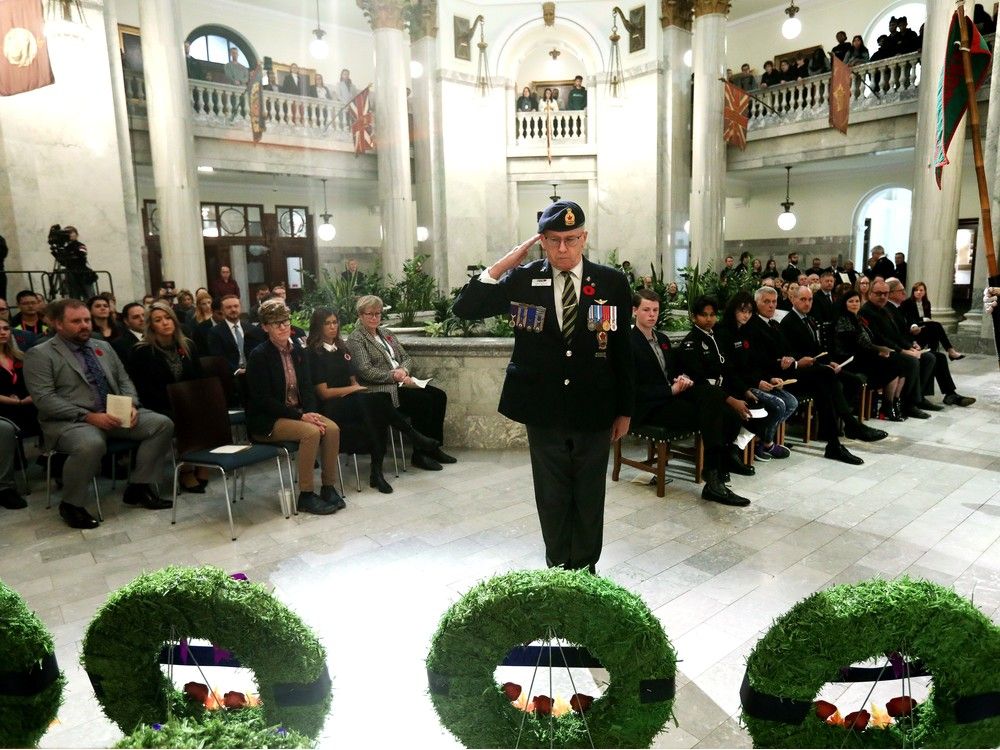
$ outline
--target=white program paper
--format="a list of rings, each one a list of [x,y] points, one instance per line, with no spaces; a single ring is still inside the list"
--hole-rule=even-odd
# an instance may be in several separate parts
[[[105,413],[119,420],[123,428],[131,428],[132,404],[132,398],[128,396],[109,394],[107,398]]]
[[[428,378],[422,380],[411,376],[412,383],[403,385],[407,387],[425,388],[432,378]]]

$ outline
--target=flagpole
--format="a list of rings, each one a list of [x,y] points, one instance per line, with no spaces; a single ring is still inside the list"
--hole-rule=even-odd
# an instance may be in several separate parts
[[[369,83],[365,88],[358,92],[359,93],[348,102],[339,110],[335,113],[331,119],[335,119],[337,117],[348,108],[353,101],[362,93],[372,88],[374,84]]]
[[[758,97],[745,90],[743,90],[746,95],[766,108],[776,115],[780,114],[776,109],[762,100]],[[731,83],[726,79],[721,77],[717,79],[724,83]]]
[[[957,11],[960,17],[960,40],[965,82],[968,93],[969,105],[969,119],[977,180],[988,270],[991,279],[999,275],[992,228],[991,211],[981,138],[979,110],[973,73],[966,14],[963,0],[958,0]]]

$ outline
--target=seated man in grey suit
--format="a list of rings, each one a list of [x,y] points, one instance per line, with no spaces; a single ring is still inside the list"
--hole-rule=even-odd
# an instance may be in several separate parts
[[[83,506],[90,485],[99,468],[109,437],[139,440],[135,468],[123,497],[124,503],[152,509],[170,508],[172,503],[159,497],[152,485],[161,475],[164,461],[171,453],[173,425],[169,418],[139,407],[136,391],[116,353],[106,342],[91,340],[92,323],[88,307],[78,300],[61,299],[49,307],[49,318],[57,334],[46,342],[35,347],[26,355],[24,369],[27,387],[39,411],[39,420],[47,447],[69,454],[64,469],[64,493],[59,508],[61,516],[71,528],[97,528],[98,523]],[[105,411],[108,394],[130,396],[133,401],[130,425],[124,425]]]

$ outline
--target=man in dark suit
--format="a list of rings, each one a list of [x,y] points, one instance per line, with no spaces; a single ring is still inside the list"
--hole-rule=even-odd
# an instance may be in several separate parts
[[[242,373],[245,369],[247,358],[252,350],[266,339],[266,335],[261,328],[254,326],[245,326],[241,320],[241,303],[239,297],[231,294],[222,299],[222,307],[223,321],[209,330],[207,336],[208,354],[224,357],[232,370]]]
[[[859,317],[875,345],[889,347],[892,351],[890,357],[899,362],[906,380],[901,404],[883,405],[882,411],[888,410],[899,416],[926,419],[930,416],[923,409],[926,393],[931,389],[935,363],[934,358],[929,352],[924,354],[920,353],[920,347],[902,335],[888,306],[888,284],[880,279],[872,282],[868,301],[862,306]]]
[[[895,270],[894,264],[885,255],[884,246],[877,245],[871,249],[871,256],[869,264],[864,273],[871,281],[878,277],[886,279],[894,276]]]
[[[133,302],[128,304],[123,308],[121,316],[125,323],[126,332],[113,341],[111,345],[123,363],[127,364],[131,351],[137,343],[143,339],[146,320],[146,309],[141,303]]]
[[[756,471],[743,463],[732,444],[740,430],[741,418],[727,403],[726,393],[720,387],[707,383],[697,383],[683,371],[679,359],[674,356],[669,338],[655,329],[659,314],[660,303],[659,296],[651,290],[641,288],[634,297],[635,326],[630,334],[635,367],[636,399],[633,421],[637,426],[647,424],[671,429],[700,430],[705,450],[705,485],[702,491],[703,499],[734,506],[750,505],[750,500],[733,492],[722,480],[729,471],[751,476]]]
[[[797,282],[801,273],[798,267],[799,255],[797,252],[790,252],[788,255],[788,264],[781,274],[781,278],[786,282]]]
[[[601,552],[607,465],[611,443],[627,434],[634,404],[634,375],[628,323],[631,312],[631,293],[623,273],[583,258],[587,238],[583,208],[565,199],[548,205],[539,218],[537,235],[520,244],[467,284],[454,303],[454,313],[465,320],[509,314],[515,329],[514,347],[498,409],[506,417],[526,425],[536,501],[549,565],[594,571]],[[521,266],[532,247],[540,241],[547,257]]]
[[[60,515],[71,528],[90,529],[100,525],[82,506],[106,449],[108,437],[139,440],[135,466],[123,497],[124,503],[156,510],[171,507],[172,503],[159,497],[153,485],[161,478],[164,461],[171,453],[173,423],[165,416],[140,407],[135,388],[113,349],[91,338],[91,317],[86,305],[78,300],[64,299],[51,304],[49,315],[58,335],[28,352],[25,359],[24,372],[28,389],[36,406],[46,445],[68,455],[63,473],[64,483],[63,499],[59,507]],[[106,411],[109,394],[128,396],[133,402],[130,424],[124,424]]]
[[[835,308],[832,294],[836,279],[833,271],[825,268],[819,277],[820,288],[813,296],[812,315],[821,325],[821,330],[826,334],[826,328],[834,322]],[[825,335],[823,341],[826,341]]]
[[[829,356],[819,357],[826,350],[822,343],[820,323],[810,314],[814,304],[814,295],[808,287],[800,287],[793,298],[793,310],[781,320],[780,330],[787,347],[786,352],[801,363],[813,362],[800,365],[793,377],[799,380],[800,387],[807,390],[815,397],[814,390],[821,389],[828,391],[835,414],[843,421],[845,436],[870,442],[880,440],[888,436],[886,432],[863,425],[854,414],[845,396],[842,378],[847,376],[836,362],[832,361]]]
[[[777,301],[775,290],[763,286],[754,294],[758,313],[747,324],[750,341],[750,349],[755,359],[755,366],[769,378],[776,377],[797,382],[786,387],[797,397],[806,396],[813,399],[819,414],[820,438],[826,442],[824,457],[854,465],[862,464],[863,460],[851,453],[841,444],[838,434],[838,416],[850,416],[850,409],[838,408],[834,401],[833,393],[835,389],[836,375],[832,368],[820,365],[810,356],[793,357],[790,353],[791,349],[781,330],[781,326],[774,318]],[[864,439],[879,439],[859,431],[852,435]],[[786,317],[796,314],[793,309]]]
[[[285,77],[281,86],[281,92],[284,93],[305,96],[311,96],[315,97],[316,93],[314,88],[309,84],[308,77],[301,74],[297,64],[291,64],[289,73]]]
[[[900,252],[896,252],[894,257],[895,261],[895,266],[893,276],[905,287],[907,283],[907,265],[904,253]]]

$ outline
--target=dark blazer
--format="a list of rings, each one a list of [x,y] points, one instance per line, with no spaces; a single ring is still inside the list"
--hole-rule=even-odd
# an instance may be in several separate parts
[[[911,347],[915,339],[914,335],[910,331],[910,326],[901,308],[896,306],[891,302],[887,302],[884,309],[888,314],[895,326],[901,338],[909,343],[906,345]]]
[[[195,324],[192,329],[191,338],[194,342],[199,352],[209,352],[208,339],[208,334],[216,324],[213,318]]]
[[[872,281],[875,277],[881,277],[886,280],[895,276],[895,264],[884,255],[878,259],[873,267],[867,267],[863,273]]]
[[[750,357],[753,368],[759,374],[761,381],[776,377],[783,377],[788,373],[780,368],[780,359],[785,356],[790,356],[789,346],[780,329],[780,324],[772,325],[768,324],[759,315],[755,314],[744,327],[746,339],[749,343]]]
[[[907,265],[906,261],[903,261],[894,267],[894,275],[905,287],[907,282]]]
[[[233,371],[239,367],[240,359],[240,353],[230,325],[228,321],[224,322],[209,329],[206,337],[209,355],[225,357]],[[255,348],[266,340],[266,335],[260,327],[245,324],[240,322],[244,337],[244,357],[246,358]]]
[[[164,415],[173,417],[166,388],[169,384],[202,377],[202,370],[196,352],[181,350],[182,374],[176,379],[167,364],[166,359],[161,350],[146,343],[133,345],[126,364],[126,368],[138,393],[143,406]]]
[[[820,323],[832,323],[835,317],[835,311],[834,302],[828,298],[824,292],[821,290],[814,293],[813,297],[812,316]]]
[[[784,281],[791,282],[797,282],[799,277],[803,272],[796,266],[789,264],[781,273],[781,277]]]
[[[804,321],[794,309],[784,317],[780,324],[780,331],[788,347],[787,353],[797,359],[806,356],[814,356],[820,353],[821,349],[819,343],[814,335],[819,336],[819,324],[810,316]]]
[[[669,403],[673,397],[671,390],[671,380],[679,374],[669,338],[664,334],[657,331],[653,332],[657,343],[664,355],[667,366],[667,376],[663,371],[644,334],[635,326],[631,331],[630,340],[635,372],[635,402],[633,418],[637,424],[642,424],[649,413]]]
[[[319,411],[306,350],[292,341],[292,359],[296,377],[299,396],[299,407],[290,407],[285,404],[286,379],[280,353],[276,347],[268,340],[256,347],[247,357],[246,380],[247,391],[246,416],[248,432],[252,435],[270,435],[277,418],[299,420],[303,413]]]
[[[866,302],[861,308],[859,316],[862,324],[866,327],[873,342],[877,345],[887,346],[895,350],[907,349],[912,346],[912,340],[902,335],[896,323],[893,312],[888,309],[892,306],[888,303],[881,310],[870,302]]]
[[[511,270],[496,284],[487,284],[474,277],[461,291],[453,306],[455,314],[467,320],[509,314],[512,302],[545,308],[545,317],[542,331],[515,329],[514,349],[507,370],[499,407],[500,412],[514,421],[530,425],[589,431],[609,429],[617,416],[632,416],[635,393],[632,350],[629,341],[629,322],[631,318],[631,291],[623,274],[615,269],[593,263],[584,258],[578,316],[572,340],[567,346],[559,329],[555,312],[554,279],[548,259],[538,260]],[[587,328],[587,312],[600,300],[615,307],[617,318],[616,330],[608,330],[606,349],[600,349],[597,333]]]
[[[316,91],[315,87],[309,84],[308,76],[301,73],[298,76],[299,85],[296,86],[295,81],[291,73],[287,73],[281,84],[280,92],[284,93],[305,96],[316,96]]]
[[[922,300],[922,304],[918,306],[916,300],[911,297],[903,301],[899,308],[908,325],[922,325],[926,319],[931,318],[931,307],[927,299]]]
[[[112,347],[118,355],[124,365],[128,366],[131,351],[139,341],[131,331],[127,330],[120,337],[111,342]]]

